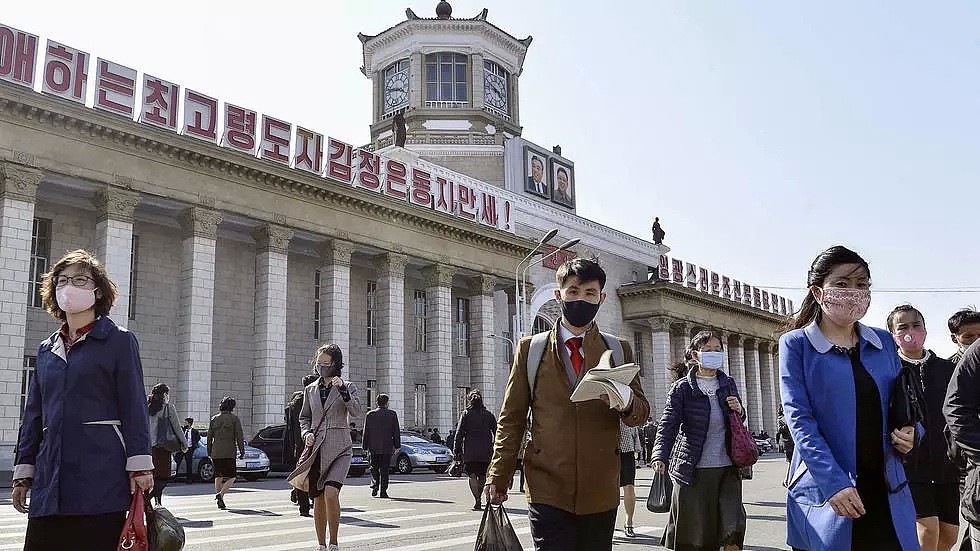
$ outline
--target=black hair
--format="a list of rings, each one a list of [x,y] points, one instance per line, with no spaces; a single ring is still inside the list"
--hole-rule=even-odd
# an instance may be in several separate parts
[[[389,397],[386,393],[382,393],[378,395],[377,400],[377,405],[380,407],[387,407],[387,406],[389,402]]]
[[[316,366],[316,362],[319,356],[324,353],[328,355],[331,359],[332,365],[331,367],[336,370],[338,376],[340,375],[344,366],[343,359],[343,354],[341,348],[336,344],[329,344],[318,347],[311,360],[311,366]]]
[[[229,412],[233,411],[236,406],[236,400],[230,396],[226,396],[222,398],[219,407],[219,411],[224,412]]]
[[[575,258],[567,261],[560,266],[556,272],[556,281],[560,288],[564,286],[568,279],[574,276],[583,284],[595,281],[599,283],[600,289],[604,288],[606,281],[606,274],[595,259]]]
[[[164,396],[169,393],[169,386],[164,383],[159,383],[152,388],[151,393],[148,397],[147,402],[149,415],[155,415],[164,407]]]
[[[689,355],[693,359],[693,355],[690,355],[691,352],[698,351],[712,339],[717,339],[722,346],[722,350],[724,350],[724,344],[721,336],[714,332],[707,330],[703,330],[699,332],[692,338],[687,350],[685,357],[687,359]]]
[[[804,328],[814,321],[820,321],[820,307],[810,290],[811,287],[820,287],[824,284],[826,279],[835,268],[844,264],[858,264],[870,275],[870,268],[868,263],[857,253],[841,245],[836,245],[820,253],[813,261],[807,276],[807,291],[799,311],[787,321],[786,330],[791,330]]]
[[[308,386],[314,382],[319,378],[315,373],[310,373],[303,377],[302,383],[304,387]]]
[[[482,392],[478,389],[474,389],[470,391],[467,397],[467,409],[481,408],[484,407]]]
[[[568,170],[563,167],[559,167],[556,171],[556,174],[560,173],[564,173],[567,177],[568,175]]]
[[[904,304],[896,307],[889,313],[886,319],[886,326],[890,333],[894,330],[894,318],[901,313],[910,312],[915,312],[919,317],[923,324],[925,324],[925,320],[923,314],[917,309],[910,304]]]
[[[185,418],[185,422],[187,422],[192,425],[193,425],[194,421],[194,419],[189,417],[187,418]]]
[[[950,333],[955,335],[960,333],[965,325],[976,324],[980,324],[980,312],[973,308],[963,308],[952,315],[948,321],[948,326]]]
[[[544,167],[544,165],[543,161],[540,157],[536,155],[532,155],[531,160],[532,165],[535,161],[536,161]]]

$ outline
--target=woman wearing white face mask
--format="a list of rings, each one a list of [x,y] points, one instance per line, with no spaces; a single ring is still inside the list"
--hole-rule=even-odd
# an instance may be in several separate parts
[[[781,391],[785,419],[795,444],[787,488],[787,541],[794,549],[812,551],[916,551],[920,549],[916,533],[916,515],[901,458],[913,448],[914,427],[891,428],[887,414],[890,397],[901,367],[893,338],[888,332],[858,324],[870,305],[870,270],[866,261],[853,251],[838,245],[821,253],[812,264],[807,277],[808,293],[799,311],[780,340],[779,356]]]
[[[25,551],[78,549],[115,550],[133,491],[149,491],[153,486],[150,434],[137,339],[107,317],[118,293],[101,263],[87,251],[77,250],[64,255],[44,277],[41,293],[47,311],[62,324],[61,329],[39,345],[36,368],[29,390],[16,453],[12,499],[15,510],[28,514],[27,493],[31,492]]]
[[[671,387],[667,404],[660,422],[653,453],[655,472],[665,472],[669,468],[674,484],[669,520],[662,544],[671,549],[687,551],[716,550],[722,547],[727,551],[742,549],[746,525],[746,515],[742,502],[741,479],[727,452],[730,411],[736,412],[743,420],[745,415],[734,380],[722,371],[725,354],[719,337],[708,331],[702,331],[692,339],[687,355],[691,369]]]

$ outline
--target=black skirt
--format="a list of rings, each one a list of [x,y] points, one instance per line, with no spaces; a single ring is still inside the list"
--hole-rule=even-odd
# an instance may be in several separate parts
[[[212,460],[215,470],[215,476],[218,478],[237,478],[237,461],[233,458],[214,458]]]
[[[636,467],[635,456],[635,452],[620,452],[620,487],[623,487],[635,484]]]
[[[28,520],[24,551],[63,551],[68,549],[80,551],[116,551],[126,515],[124,511],[115,513],[72,516],[62,515],[32,518]]]

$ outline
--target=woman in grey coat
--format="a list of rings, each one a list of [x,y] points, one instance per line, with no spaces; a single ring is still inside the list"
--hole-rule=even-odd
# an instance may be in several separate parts
[[[343,357],[341,349],[335,343],[317,348],[312,361],[314,371],[320,377],[304,389],[304,403],[299,417],[301,430],[307,446],[312,446],[314,453],[302,456],[295,471],[288,477],[291,481],[308,471],[306,483],[310,497],[314,500],[314,519],[319,551],[336,551],[340,516],[340,505],[339,494],[347,475],[352,455],[352,443],[349,426],[350,418],[360,416],[361,408],[356,387],[342,379]],[[329,523],[330,545],[326,547],[326,529]]]
[[[186,452],[188,448],[175,406],[170,402],[168,385],[161,383],[154,386],[147,400],[153,446],[151,450],[154,469],[154,488],[149,494],[159,506],[162,501],[162,494],[171,476],[171,462],[173,453],[177,451]]]

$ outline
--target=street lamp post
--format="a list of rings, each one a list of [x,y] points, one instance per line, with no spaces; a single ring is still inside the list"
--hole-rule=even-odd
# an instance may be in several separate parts
[[[567,241],[559,247],[542,258],[542,262],[547,259],[580,243],[581,239],[580,238],[576,238]],[[526,279],[527,273],[531,266],[529,263],[523,270],[521,280],[521,293],[522,295],[526,294]],[[521,319],[521,329],[520,334],[516,335],[515,339],[519,339],[524,336],[523,317]]]
[[[519,277],[521,272],[522,265],[542,252],[542,247],[558,234],[558,229],[552,229],[543,236],[527,256],[519,262],[515,268],[515,307],[516,321],[514,325],[514,330],[515,338],[519,339],[523,334],[523,295]]]

